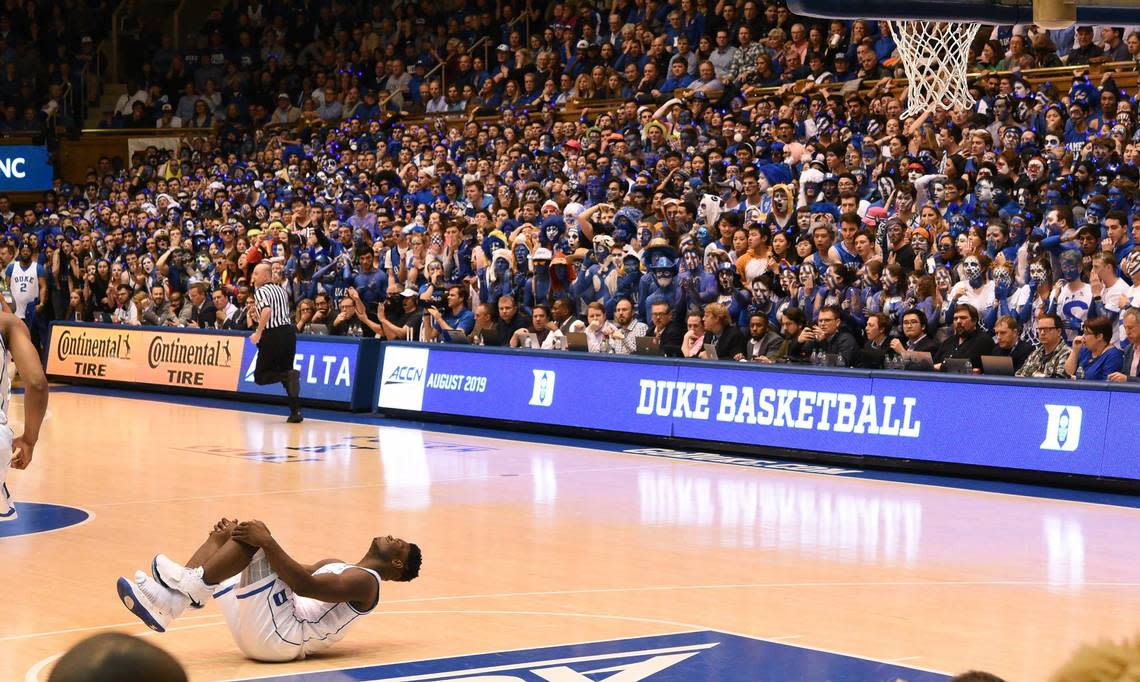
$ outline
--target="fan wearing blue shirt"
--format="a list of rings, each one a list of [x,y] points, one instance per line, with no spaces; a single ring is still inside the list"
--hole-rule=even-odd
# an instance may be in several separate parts
[[[460,331],[466,336],[470,335],[474,327],[475,321],[474,314],[466,307],[466,298],[463,285],[454,284],[447,287],[446,298],[446,308],[431,306],[426,309],[432,319],[431,330],[426,336],[433,337],[441,335],[444,331]],[[449,342],[451,341],[445,334],[444,341]]]

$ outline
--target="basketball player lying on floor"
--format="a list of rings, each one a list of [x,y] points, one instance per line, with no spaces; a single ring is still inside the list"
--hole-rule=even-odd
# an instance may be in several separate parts
[[[240,650],[251,659],[268,662],[292,661],[326,649],[344,637],[349,625],[370,612],[379,604],[380,580],[409,581],[418,576],[422,558],[420,547],[391,536],[374,538],[365,556],[353,565],[330,558],[308,566],[297,562],[279,546],[264,523],[256,520],[241,522],[223,518],[184,566],[159,553],[152,562],[152,576],[137,570],[133,581],[121,577],[116,585],[122,603],[152,629],[161,632],[188,607],[202,608],[209,597],[214,597]]]

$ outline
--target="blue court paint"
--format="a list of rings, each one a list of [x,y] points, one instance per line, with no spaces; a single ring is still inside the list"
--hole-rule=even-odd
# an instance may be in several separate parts
[[[82,509],[61,505],[25,502],[17,501],[16,506],[18,516],[17,520],[0,522],[0,538],[28,535],[57,530],[82,523],[90,517],[89,513]]]
[[[821,682],[839,680],[938,682],[949,679],[947,675],[893,664],[708,630],[701,631],[454,657],[261,678],[262,682],[338,682],[374,680],[490,680],[497,682],[540,682],[553,679],[591,682],[618,675],[627,682],[692,682],[696,680],[715,680],[719,682]],[[541,669],[545,676],[535,674]]]
[[[841,464],[813,463],[783,459],[751,457],[747,455],[725,454],[718,462],[726,464],[824,474],[828,473],[811,469],[841,469],[851,473],[835,474],[845,477],[942,487],[1134,508],[1140,508],[1140,496],[1092,490],[1072,489],[996,480],[960,478],[955,476],[899,471],[854,469]],[[351,413],[307,408],[302,411],[307,418],[336,422],[419,429],[427,432],[474,436],[645,455],[641,451],[654,448],[625,443],[528,432],[501,430],[446,423],[391,419],[368,413]],[[281,406],[193,396],[169,396],[158,393],[73,385],[51,389],[55,391],[162,402],[280,416],[284,420],[288,409]],[[684,455],[702,454],[692,450],[675,450],[669,458],[698,459]],[[714,462],[718,460],[700,457],[701,461]],[[297,461],[307,461],[302,458],[288,458]]]

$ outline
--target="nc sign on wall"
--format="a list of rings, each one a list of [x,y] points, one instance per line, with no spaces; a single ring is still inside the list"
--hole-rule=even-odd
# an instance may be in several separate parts
[[[50,164],[46,146],[14,145],[12,146],[0,146],[0,191],[38,191],[51,189],[53,181],[53,170]]]

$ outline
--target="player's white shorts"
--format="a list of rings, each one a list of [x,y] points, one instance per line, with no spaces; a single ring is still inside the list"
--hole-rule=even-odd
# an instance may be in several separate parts
[[[293,591],[273,572],[263,551],[259,549],[248,566],[240,574],[222,582],[215,591],[214,597],[240,650],[251,659],[268,662],[280,662],[304,658],[304,635],[301,622],[295,615],[295,597]]]
[[[14,438],[14,433],[8,424],[0,424],[0,522],[6,517],[11,518],[15,516],[15,507],[8,490],[6,480],[12,455],[12,442]]]

